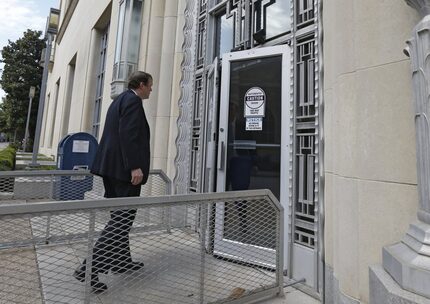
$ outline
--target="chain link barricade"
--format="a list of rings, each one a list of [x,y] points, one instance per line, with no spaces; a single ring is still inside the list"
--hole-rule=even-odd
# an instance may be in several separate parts
[[[8,171],[0,172],[0,203],[22,203],[38,201],[50,201],[100,199],[104,197],[104,189],[102,177],[92,175],[88,170],[56,170],[46,171]],[[172,184],[170,180],[162,170],[151,170],[149,174],[148,182],[142,187],[141,196],[154,196],[167,195],[171,194]]]
[[[54,170],[50,171],[18,171],[0,172],[0,204],[23,203],[32,203],[40,201],[54,201],[85,200],[104,199],[104,187],[102,178],[91,174],[88,170]],[[170,195],[172,191],[172,182],[162,170],[151,170],[146,184],[142,187],[140,196],[144,197],[153,196]],[[164,209],[162,215],[155,212],[148,208],[141,212],[138,216],[135,222],[135,226],[155,229],[159,229],[159,223],[162,222],[165,229],[169,230],[169,211]],[[48,217],[48,222],[45,235],[46,243],[50,242],[51,226],[51,217]]]
[[[131,303],[245,303],[283,293],[283,208],[268,189],[234,192],[93,200],[81,200],[62,202],[36,202],[29,204],[0,205],[0,303],[68,303]],[[130,219],[130,210],[137,211],[136,224],[140,215],[151,210],[151,223],[147,224],[144,217],[139,225],[133,225],[129,234],[129,240],[124,239],[124,226]],[[114,228],[107,233],[106,222],[117,216]],[[96,290],[94,279],[106,288]],[[50,225],[50,238],[47,244],[46,233]],[[168,209],[168,230],[164,219]],[[82,262],[86,259],[86,267],[82,267]]]

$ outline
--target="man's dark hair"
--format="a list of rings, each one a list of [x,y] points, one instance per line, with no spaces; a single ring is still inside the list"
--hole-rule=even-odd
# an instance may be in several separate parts
[[[152,76],[148,73],[141,71],[136,71],[130,75],[128,83],[128,89],[136,89],[141,85],[139,84],[143,82],[146,86],[151,78],[152,81]]]

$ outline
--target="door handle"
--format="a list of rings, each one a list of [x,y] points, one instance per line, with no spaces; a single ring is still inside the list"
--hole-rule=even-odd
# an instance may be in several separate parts
[[[218,162],[217,160],[218,165],[218,169],[220,170],[224,170],[225,156],[225,145],[224,141],[221,141],[218,156]]]

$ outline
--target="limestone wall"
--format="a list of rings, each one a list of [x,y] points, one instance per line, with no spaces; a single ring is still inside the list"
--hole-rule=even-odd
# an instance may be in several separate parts
[[[101,0],[96,3],[89,1],[79,1],[68,26],[60,43],[56,45],[54,66],[49,76],[46,99],[44,121],[42,125],[42,131],[40,152],[49,155],[55,155],[58,143],[65,134],[73,132],[83,131],[91,133],[96,86],[96,76],[99,56],[101,28],[109,23],[109,30],[107,56],[103,95],[100,132],[103,130],[106,113],[111,102],[110,93],[114,60],[118,20],[119,0]],[[182,49],[185,0],[144,0],[138,69],[146,71],[153,75],[154,81],[153,91],[149,100],[144,101],[145,110],[151,129],[152,167],[164,170],[172,179],[175,173],[173,163],[176,152],[175,144],[176,132],[176,119],[178,115],[177,101],[179,100],[180,90],[179,84],[181,76]],[[64,111],[67,99],[68,77],[70,68],[69,63],[76,55],[75,72],[68,125],[64,131]],[[57,104],[55,108],[56,82],[60,79]]]
[[[333,269],[334,277],[339,283],[340,292],[363,303],[368,303],[368,266],[381,262],[382,247],[400,240],[412,219],[416,216],[417,206],[415,141],[410,62],[403,53],[403,48],[420,16],[402,0],[388,1],[360,0],[324,0],[323,24],[324,30],[324,62],[325,134],[326,218],[325,222],[326,258],[327,265]]]

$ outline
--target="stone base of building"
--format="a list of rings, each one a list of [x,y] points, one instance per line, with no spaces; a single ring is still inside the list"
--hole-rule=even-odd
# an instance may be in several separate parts
[[[383,267],[400,286],[404,289],[414,293],[419,294],[430,299],[430,225],[420,221],[410,224],[408,231],[401,241],[392,245],[383,247],[382,262]]]
[[[369,283],[370,285],[369,304],[430,304],[430,299],[408,291],[401,288],[389,274],[383,269],[382,265],[374,265],[369,268]]]
[[[326,265],[325,272],[325,303],[336,304],[359,304],[359,301],[348,296],[341,292],[338,279],[334,275],[334,273],[332,268]]]

